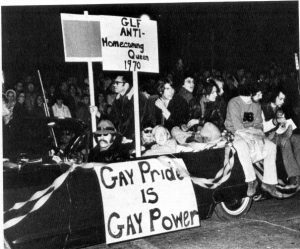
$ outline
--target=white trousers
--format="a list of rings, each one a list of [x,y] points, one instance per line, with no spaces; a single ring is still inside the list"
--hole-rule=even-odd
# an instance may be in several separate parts
[[[265,149],[267,153],[263,159],[264,170],[263,179],[262,181],[267,184],[276,184],[278,183],[277,179],[276,156],[277,149],[275,144],[269,140],[265,139]],[[256,177],[253,164],[250,155],[250,150],[247,144],[243,139],[237,138],[233,141],[233,145],[236,150],[245,175],[245,182],[249,182],[253,181],[257,178]]]

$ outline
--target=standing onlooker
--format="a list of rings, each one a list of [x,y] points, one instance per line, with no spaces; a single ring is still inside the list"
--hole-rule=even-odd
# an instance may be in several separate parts
[[[127,79],[124,75],[118,75],[115,79],[113,84],[114,90],[117,95],[112,105],[110,116],[110,120],[114,123],[121,135],[129,139],[133,139],[135,133],[134,130],[135,129],[134,124],[134,114],[133,97],[134,91],[133,93],[132,82]],[[139,93],[139,98],[140,122],[142,127],[146,114],[146,108],[147,100],[143,94]]]

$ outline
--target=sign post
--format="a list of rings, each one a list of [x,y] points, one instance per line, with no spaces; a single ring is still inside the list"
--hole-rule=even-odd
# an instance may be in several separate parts
[[[136,157],[141,157],[141,150],[140,127],[139,110],[139,106],[138,81],[137,71],[133,71],[133,80],[134,98],[134,110],[135,136],[136,153]]]
[[[90,100],[90,104],[91,106],[95,106],[95,102],[94,85],[94,79],[93,74],[92,61],[88,61],[88,78],[89,86]],[[95,132],[96,130],[96,115],[91,114],[92,132]],[[88,14],[88,12],[86,11],[84,11],[84,15],[87,16]],[[93,138],[93,144],[95,147],[96,143],[96,142]]]

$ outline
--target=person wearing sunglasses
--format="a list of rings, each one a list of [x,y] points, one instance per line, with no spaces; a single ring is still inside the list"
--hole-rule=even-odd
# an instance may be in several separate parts
[[[117,131],[113,123],[109,120],[102,119],[99,123],[96,131],[92,134],[97,144],[94,148],[90,151],[88,159],[89,162],[117,162],[117,161],[129,159],[129,151],[131,147],[131,144],[125,144],[121,142],[123,138]]]
[[[155,141],[152,132],[154,127],[152,123],[146,123],[143,127],[141,134],[141,139],[142,145],[144,148],[146,150],[151,148],[151,146],[155,144]]]

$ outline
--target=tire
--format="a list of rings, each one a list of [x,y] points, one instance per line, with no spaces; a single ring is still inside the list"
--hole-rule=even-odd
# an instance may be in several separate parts
[[[231,201],[225,202],[221,202],[217,204],[214,211],[218,219],[225,221],[230,220],[241,218],[242,216],[246,215],[250,208],[251,208],[252,202],[252,198],[248,197],[244,197],[246,198],[239,199],[235,199]]]

